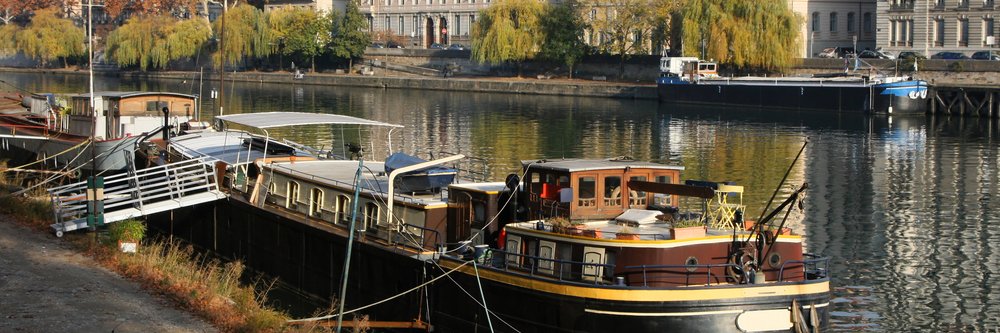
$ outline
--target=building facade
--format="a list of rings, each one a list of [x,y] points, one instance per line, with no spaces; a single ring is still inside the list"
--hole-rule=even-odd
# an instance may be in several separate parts
[[[401,41],[403,47],[426,48],[435,43],[446,45],[452,44],[471,45],[471,27],[475,22],[479,11],[486,8],[491,4],[491,0],[360,0],[359,10],[368,18],[370,31],[375,36],[390,36]]]
[[[929,57],[937,52],[948,51],[955,51],[967,54],[976,51],[997,47],[995,17],[998,13],[995,0],[890,0],[878,2],[878,45],[889,51],[899,51],[908,50],[917,51]]]
[[[789,0],[789,7],[803,18],[803,24],[800,28],[800,53],[802,57],[814,57],[825,48],[835,47],[863,49],[874,49],[877,44],[877,30],[876,25],[877,9],[876,0]]]

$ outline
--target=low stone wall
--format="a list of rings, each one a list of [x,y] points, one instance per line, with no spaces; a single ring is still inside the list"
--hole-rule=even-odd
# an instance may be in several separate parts
[[[440,78],[344,75],[321,74],[307,74],[301,79],[294,79],[292,74],[245,72],[227,74],[225,79],[248,82],[299,84],[353,86],[389,89],[417,89],[451,91],[482,92],[566,96],[624,98],[631,99],[653,99],[657,98],[655,84],[634,85],[628,84],[570,81],[560,80],[510,79],[493,80],[485,78]],[[198,73],[178,72],[155,72],[151,73],[125,72],[119,75],[124,78],[143,79],[165,79],[190,80]],[[205,80],[215,79],[215,75],[206,75]]]

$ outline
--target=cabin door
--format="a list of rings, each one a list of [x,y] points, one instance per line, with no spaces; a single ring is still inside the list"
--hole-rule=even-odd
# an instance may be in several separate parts
[[[556,253],[556,243],[551,241],[541,240],[539,242],[538,256],[539,260],[537,265],[539,273],[549,274],[553,274],[553,270],[555,266],[554,261]]]
[[[457,193],[457,201],[449,205],[447,236],[446,238],[448,243],[458,243],[456,242],[467,240],[471,234],[471,224],[473,219],[472,198],[468,193]]]
[[[602,279],[604,269],[601,265],[605,264],[606,254],[604,248],[598,247],[585,247],[584,248],[583,258],[584,266],[582,270],[582,274],[583,280],[592,281]]]

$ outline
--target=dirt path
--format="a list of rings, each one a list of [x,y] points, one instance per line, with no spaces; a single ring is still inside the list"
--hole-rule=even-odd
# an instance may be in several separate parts
[[[101,267],[91,259],[77,253],[67,244],[53,236],[32,231],[13,223],[9,216],[0,215],[0,332],[216,332],[211,325],[187,313],[176,309],[168,300],[151,295],[137,284]]]

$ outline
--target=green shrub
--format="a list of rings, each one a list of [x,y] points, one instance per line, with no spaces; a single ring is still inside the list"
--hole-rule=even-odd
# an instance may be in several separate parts
[[[132,219],[116,222],[109,225],[108,232],[109,241],[113,244],[117,244],[119,241],[138,242],[144,238],[146,231],[146,226],[144,221]]]

